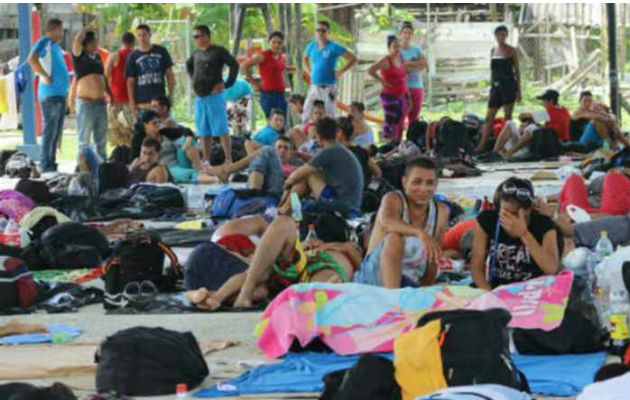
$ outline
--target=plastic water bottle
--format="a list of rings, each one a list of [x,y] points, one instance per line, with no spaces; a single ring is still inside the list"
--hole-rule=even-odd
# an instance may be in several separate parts
[[[308,233],[304,241],[305,242],[306,242],[312,239],[316,239],[318,238],[316,233],[314,224],[309,224],[308,227]],[[310,249],[307,253],[308,258],[309,257],[313,257],[314,256],[316,252],[314,249]]]
[[[302,212],[302,206],[299,198],[297,193],[296,192],[292,192],[290,196],[291,207],[292,213],[292,217],[294,221],[298,222],[302,221],[303,217]]]
[[[187,195],[187,202],[188,208],[195,209],[203,209],[205,204],[204,203],[204,194],[201,187],[197,185],[192,185],[188,188]]]
[[[626,290],[616,290],[610,292],[610,353],[618,356],[623,357],[627,347],[630,342],[630,337],[628,327],[629,323],[630,301],[628,294]]]
[[[188,389],[186,384],[185,383],[181,383],[176,385],[176,400],[184,400],[188,399],[187,393]]]
[[[600,238],[597,243],[595,249],[596,252],[602,260],[609,256],[614,252],[614,248],[612,243],[608,237],[607,231],[603,230],[600,235]]]

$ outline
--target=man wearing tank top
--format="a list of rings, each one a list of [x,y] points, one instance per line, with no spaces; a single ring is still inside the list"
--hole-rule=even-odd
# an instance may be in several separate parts
[[[133,134],[134,116],[130,113],[129,100],[125,70],[126,62],[129,56],[134,49],[135,45],[135,36],[130,32],[126,32],[121,36],[120,48],[109,57],[105,67],[105,74],[112,92],[112,98],[109,105],[108,124],[109,130],[107,136],[112,145],[130,144]]]
[[[445,204],[434,200],[434,195],[437,188],[437,174],[435,162],[426,158],[419,158],[408,163],[402,181],[404,191],[389,192],[382,200],[369,241],[366,257],[354,277],[354,282],[392,288],[398,288],[406,286],[429,286],[434,283],[437,273],[438,263],[443,235],[448,226],[448,208]]]

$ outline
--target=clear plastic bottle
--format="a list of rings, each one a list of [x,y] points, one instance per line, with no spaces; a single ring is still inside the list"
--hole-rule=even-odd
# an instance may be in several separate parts
[[[185,383],[181,383],[176,385],[176,400],[184,400],[188,399],[187,391],[188,391],[187,385]]]
[[[204,201],[204,195],[203,191],[201,187],[197,185],[192,185],[188,187],[187,196],[187,204],[188,208],[193,209],[203,209],[205,204]]]
[[[630,301],[628,294],[626,290],[616,290],[610,292],[610,335],[611,339],[610,346],[610,353],[622,357],[626,350],[630,341],[628,327],[629,323]]]
[[[292,219],[293,217],[294,221],[298,222],[302,221],[303,217],[302,212],[302,206],[299,198],[297,193],[296,192],[292,192],[290,196],[292,215]]]
[[[598,254],[602,260],[607,257],[611,255],[614,251],[614,247],[607,234],[607,231],[603,230],[600,235],[600,239],[598,241],[596,245],[595,250]]]
[[[309,224],[308,227],[308,233],[304,241],[306,242],[312,239],[316,239],[318,238],[316,233],[314,224]],[[317,252],[313,249],[312,249],[307,252],[307,256],[312,258],[315,254]]]

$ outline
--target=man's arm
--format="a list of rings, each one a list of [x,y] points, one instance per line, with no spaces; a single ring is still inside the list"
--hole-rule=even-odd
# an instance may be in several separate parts
[[[167,82],[168,86],[168,95],[171,102],[172,103],[174,99],[176,81],[175,83],[175,77],[173,69],[173,67],[169,67],[166,71]]]
[[[255,53],[252,57],[247,59],[241,66],[245,73],[247,80],[254,86],[257,91],[260,91],[260,87],[255,80],[252,74],[252,67],[259,65],[265,60],[261,53]]]
[[[532,234],[528,231],[521,239],[531,254],[538,267],[547,275],[553,275],[558,273],[559,269],[559,260],[557,242],[557,232],[553,229],[544,234],[543,243],[541,246]]]
[[[43,83],[47,85],[51,84],[53,78],[46,72],[41,64],[39,55],[36,51],[32,51],[29,56],[28,60],[29,64],[38,75],[41,76]]]
[[[310,60],[307,54],[305,53],[303,56],[303,72],[305,73],[310,77],[311,77],[310,64]]]
[[[300,167],[296,170],[286,179],[285,184],[285,188],[289,188],[303,181],[310,175],[317,172],[317,169],[311,165],[307,164]]]
[[[71,51],[72,49],[72,54],[76,57],[80,56],[83,50],[83,41],[87,32],[92,30],[91,29],[90,27],[84,27],[81,31],[76,34],[73,40],[72,46]]]
[[[120,57],[118,52],[114,52],[114,54],[111,54],[108,58],[105,68],[105,76],[107,81],[111,80],[113,69],[117,66],[118,66],[119,59]]]
[[[434,242],[437,249],[442,249],[443,237],[448,228],[449,210],[445,203],[437,202],[438,215],[437,226],[435,227],[436,235]],[[421,286],[430,286],[434,284],[438,273],[438,259],[436,258],[428,260],[426,270],[419,282]]]
[[[339,70],[334,74],[337,78],[341,77],[341,76],[355,65],[357,61],[358,60],[356,55],[351,51],[347,49],[346,48],[345,54],[344,52],[343,56],[346,61],[345,65]]]
[[[77,82],[76,78],[73,78],[71,84],[68,97],[67,98],[67,106],[71,113],[75,113],[75,103],[77,87]]]
[[[225,64],[229,66],[229,72],[227,81],[225,84],[225,88],[231,87],[236,81],[240,67],[238,62],[226,49],[224,55],[224,60]]]
[[[380,168],[374,160],[373,158],[369,158],[368,161],[368,168],[372,176],[380,177],[382,176],[382,172]]]
[[[484,290],[490,291],[491,287],[486,277],[486,260],[488,240],[488,236],[484,230],[478,225],[477,226],[474,232],[474,236],[472,248],[471,273],[473,279],[477,287]]]
[[[402,217],[403,207],[400,195],[394,192],[389,192],[383,199],[377,215],[378,222],[381,224],[387,233],[397,233],[406,236],[428,236],[424,230],[403,222]]]
[[[130,110],[132,114],[136,114],[137,110],[135,99],[135,77],[128,77],[126,81],[127,81],[127,88],[129,100]]]

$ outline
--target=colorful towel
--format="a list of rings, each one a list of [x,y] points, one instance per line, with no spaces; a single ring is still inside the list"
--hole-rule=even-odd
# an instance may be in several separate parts
[[[100,278],[103,274],[102,268],[92,268],[68,270],[51,270],[33,271],[33,277],[39,280],[57,282],[66,282],[80,284]]]
[[[199,391],[195,396],[204,398],[234,396],[250,394],[277,393],[316,393],[324,389],[323,376],[330,372],[349,368],[359,359],[358,355],[342,356],[331,353],[288,353],[281,363],[260,366],[236,378],[222,382],[210,388]],[[554,396],[575,396],[588,384],[592,382],[595,372],[603,365],[606,355],[602,352],[589,354],[549,356],[528,356],[513,354],[512,357],[516,365],[527,377],[532,393]],[[391,359],[393,354],[380,354]]]
[[[49,331],[46,333],[37,333],[13,335],[0,338],[0,345],[8,345],[31,344],[48,343],[61,344],[70,342],[79,336],[84,331],[83,329],[61,324],[45,324]]]
[[[499,287],[490,293],[464,286],[434,286],[426,288],[408,288],[392,290],[379,287],[356,284],[329,284],[317,283],[293,285],[282,292],[269,304],[255,330],[258,346],[268,357],[277,358],[286,353],[296,338],[303,347],[318,337],[337,354],[353,354],[373,352],[392,352],[394,337],[413,328],[424,313],[437,310],[506,308],[513,315],[509,327],[552,330],[562,322],[573,278],[572,271],[564,271],[558,275],[542,277],[525,282]]]

